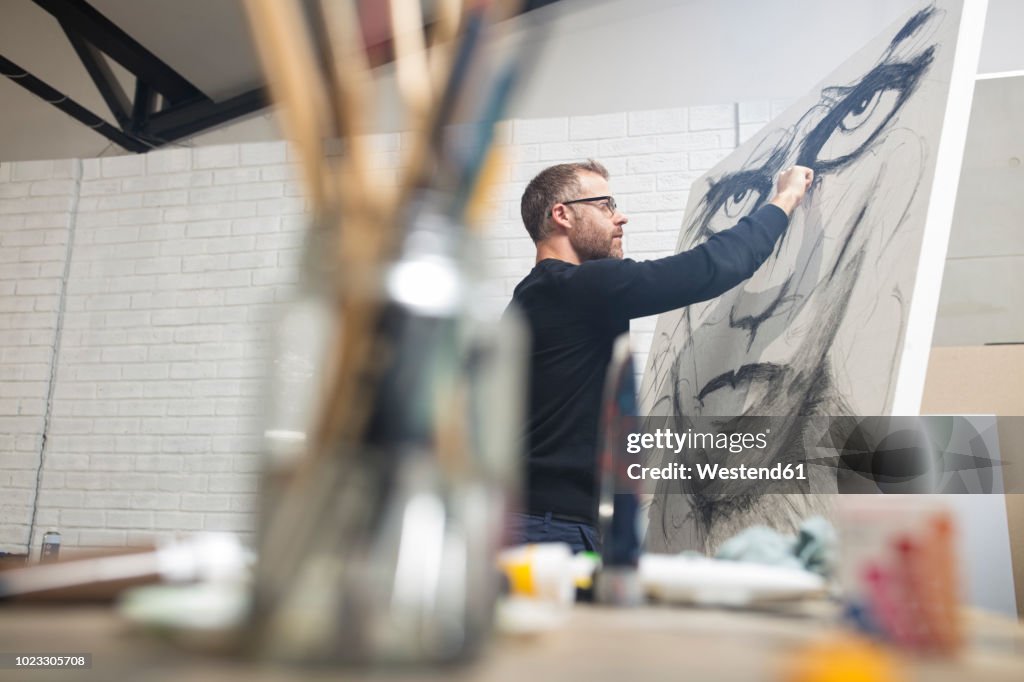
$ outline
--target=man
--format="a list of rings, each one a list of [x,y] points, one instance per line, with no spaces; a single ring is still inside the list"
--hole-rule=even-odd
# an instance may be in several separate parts
[[[623,228],[629,220],[618,209],[608,185],[609,173],[599,162],[589,161],[546,168],[529,183],[521,200],[521,213],[526,228],[537,248],[536,266],[516,287],[512,302],[526,315],[532,344],[528,395],[527,452],[525,513],[514,516],[510,539],[514,542],[563,541],[577,551],[598,549],[600,543],[596,530],[595,458],[602,391],[614,340],[629,329],[629,320],[714,298],[751,276],[770,255],[812,180],[811,170],[797,165],[780,173],[776,193],[769,204],[691,250],[662,259],[640,262],[623,258]]]

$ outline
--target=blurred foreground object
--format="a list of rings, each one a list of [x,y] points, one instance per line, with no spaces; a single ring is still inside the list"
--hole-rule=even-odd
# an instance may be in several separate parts
[[[639,575],[645,593],[651,598],[658,601],[703,605],[715,605],[735,607],[757,606],[769,603],[820,597],[825,594],[826,584],[822,577],[811,572],[793,568],[713,559],[691,554],[668,555],[648,553],[641,556],[639,564]]]
[[[43,537],[40,552],[40,563],[50,563],[58,560],[60,551],[61,541],[61,536],[59,532],[53,531],[48,531]]]
[[[766,526],[750,526],[723,543],[714,555],[719,559],[782,566],[807,570],[827,578],[833,574],[838,560],[838,542],[836,531],[828,521],[819,515],[802,520],[796,536],[786,535]]]
[[[212,583],[245,581],[252,558],[234,535],[215,533],[202,533],[180,540],[161,543],[158,547],[121,550],[114,554],[60,560],[0,572],[0,598],[60,601],[106,601],[114,598],[124,589],[142,584],[158,582],[177,583],[205,582]]]
[[[492,628],[497,582],[494,560],[507,503],[516,482],[518,430],[522,406],[523,336],[515,318],[494,321],[480,310],[473,264],[478,262],[474,233],[498,160],[491,148],[493,130],[524,67],[522,50],[495,51],[496,21],[510,15],[501,3],[442,0],[428,19],[417,0],[394,0],[389,4],[397,89],[406,117],[408,145],[397,184],[372,177],[366,144],[375,84],[367,66],[363,18],[356,3],[323,0],[305,17],[302,4],[291,0],[248,0],[249,17],[285,128],[298,154],[314,209],[299,292],[280,320],[265,431],[268,454],[253,612],[253,652],[278,660],[298,662],[422,663],[464,660],[476,654]],[[341,155],[327,155],[322,143],[337,136],[342,141]]]
[[[959,577],[955,546],[956,532],[951,511],[941,500],[919,496],[848,496],[840,499],[840,529],[842,557],[841,574],[847,617],[860,629],[906,649],[950,655],[959,650],[963,643]]]
[[[521,636],[536,635],[553,630],[564,625],[570,617],[570,612],[578,596],[592,591],[595,572],[599,569],[600,559],[595,552],[582,552],[574,555],[567,543],[533,543],[505,548],[498,554],[498,563],[507,581],[509,593],[499,602],[496,620],[498,630],[507,635]]]
[[[503,549],[498,556],[498,562],[508,581],[511,596],[543,600],[559,606],[570,606],[576,601],[577,589],[591,590],[595,573],[600,567],[600,558],[593,552],[583,552],[574,555],[568,544],[555,542],[519,545]]]
[[[627,469],[615,465],[615,458],[626,451],[628,434],[637,432],[637,407],[634,366],[629,337],[627,332],[616,339],[606,375],[599,426],[599,514],[602,542],[602,564],[596,578],[595,595],[598,602],[626,607],[642,604],[644,597],[638,570],[640,556],[639,497],[636,483],[624,474]]]
[[[785,664],[782,678],[783,682],[899,682],[907,679],[906,672],[890,654],[868,640],[852,637],[836,638],[806,646],[793,654]]]

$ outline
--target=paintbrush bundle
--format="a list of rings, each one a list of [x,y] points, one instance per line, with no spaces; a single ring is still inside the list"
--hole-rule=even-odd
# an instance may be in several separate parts
[[[848,619],[858,628],[902,648],[923,652],[950,655],[962,646],[959,574],[955,550],[955,528],[950,509],[940,501],[922,496],[847,496],[840,501],[840,528],[842,552],[841,575]]]
[[[499,3],[440,0],[426,17],[418,0],[391,0],[387,36],[409,142],[396,186],[373,179],[367,138],[378,79],[371,69],[367,49],[368,6],[341,1],[246,0],[252,26],[286,132],[297,150],[314,208],[299,302],[285,316],[281,334],[294,340],[296,324],[315,330],[300,351],[283,344],[277,358],[306,370],[316,386],[294,400],[304,414],[268,427],[268,448],[277,454],[263,493],[263,513],[253,615],[254,645],[263,656],[298,661],[416,662],[462,660],[476,652],[490,630],[494,595],[493,558],[510,483],[514,480],[522,353],[516,329],[496,331],[477,314],[468,262],[472,255],[472,223],[489,183],[494,128],[525,65],[525,51],[494,49],[495,23],[509,11]],[[337,155],[325,153],[325,140],[339,139]],[[293,401],[290,395],[271,395],[273,401]]]

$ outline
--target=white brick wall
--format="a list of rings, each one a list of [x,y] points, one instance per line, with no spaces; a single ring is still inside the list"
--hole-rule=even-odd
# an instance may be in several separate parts
[[[57,312],[73,201],[77,207],[52,414],[38,500],[36,546],[46,529],[59,529],[69,548],[116,546],[194,530],[252,531],[259,470],[261,382],[274,306],[287,299],[297,278],[296,264],[307,210],[294,166],[294,153],[282,142],[156,151],[145,155],[74,161],[0,164],[0,551],[25,551],[41,448],[42,425],[56,330]],[[760,103],[510,122],[498,130],[498,139],[509,145],[510,168],[495,191],[493,216],[483,243],[485,281],[480,289],[495,313],[505,308],[515,284],[533,267],[534,249],[519,220],[519,198],[529,179],[549,165],[593,156],[612,171],[611,187],[628,218],[626,255],[641,260],[672,252],[692,181],[765,121],[781,103]],[[396,134],[376,136],[372,145],[382,177],[393,177],[406,137]],[[649,317],[633,324],[638,371],[643,367],[655,320]]]
[[[66,258],[74,195],[80,176],[80,162],[70,160],[9,163],[0,164],[0,549],[24,551],[29,536],[53,355],[57,334],[58,306]]]

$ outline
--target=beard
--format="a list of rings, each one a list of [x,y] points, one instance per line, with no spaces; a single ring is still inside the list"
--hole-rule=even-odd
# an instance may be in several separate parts
[[[607,258],[623,258],[623,253],[621,241],[617,242],[610,232],[607,233],[588,221],[580,223],[578,228],[569,232],[569,242],[582,262]]]

